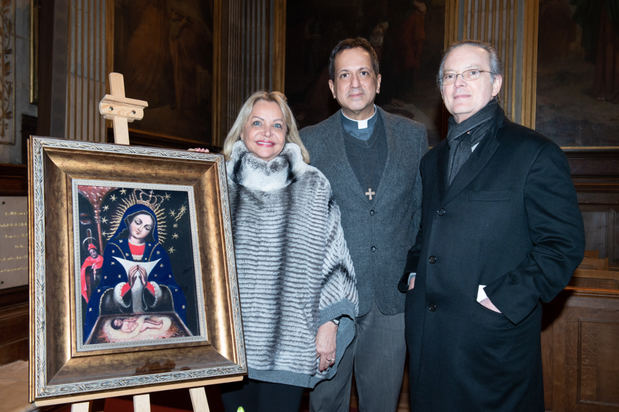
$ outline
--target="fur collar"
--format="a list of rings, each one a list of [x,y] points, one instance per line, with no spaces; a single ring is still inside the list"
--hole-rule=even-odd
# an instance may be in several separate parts
[[[244,143],[239,140],[234,144],[230,158],[227,162],[227,172],[229,180],[235,183],[243,186],[251,190],[257,190],[266,192],[278,190],[286,186],[303,174],[307,170],[308,166],[303,160],[299,146],[293,143],[286,143],[281,153],[273,159],[267,162],[257,157],[248,151]]]

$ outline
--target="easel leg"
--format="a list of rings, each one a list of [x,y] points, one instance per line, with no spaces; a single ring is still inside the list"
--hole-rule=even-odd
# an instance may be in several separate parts
[[[143,394],[141,395],[134,395],[133,398],[134,412],[150,412],[150,398],[149,394]]]
[[[190,388],[189,390],[194,412],[210,412],[204,387],[198,387],[194,388]]]
[[[89,410],[89,406],[90,402],[88,401],[84,402],[71,404],[71,412],[88,412]]]

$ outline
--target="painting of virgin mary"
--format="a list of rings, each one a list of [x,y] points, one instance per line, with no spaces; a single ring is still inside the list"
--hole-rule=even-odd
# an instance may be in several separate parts
[[[86,343],[98,319],[101,315],[122,314],[141,314],[167,312],[174,312],[182,322],[186,323],[187,304],[185,295],[175,280],[168,254],[159,241],[157,216],[153,210],[146,205],[137,203],[127,208],[123,215],[115,232],[106,245],[103,256],[104,260],[101,270],[101,280],[92,293],[87,305],[83,336]]]

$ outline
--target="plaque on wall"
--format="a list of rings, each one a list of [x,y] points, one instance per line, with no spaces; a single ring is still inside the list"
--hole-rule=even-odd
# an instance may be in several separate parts
[[[27,216],[27,196],[2,196],[0,199],[0,289],[4,289],[28,284],[28,245]]]

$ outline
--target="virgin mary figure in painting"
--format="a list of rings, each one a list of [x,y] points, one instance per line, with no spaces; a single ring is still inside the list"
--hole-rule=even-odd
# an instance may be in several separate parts
[[[160,243],[156,215],[150,208],[142,204],[135,204],[126,209],[116,231],[105,247],[101,281],[93,291],[88,303],[84,329],[84,342],[86,342],[100,315],[119,314],[138,314],[156,312],[175,312],[182,321],[186,324],[186,298],[173,276],[169,256]]]

